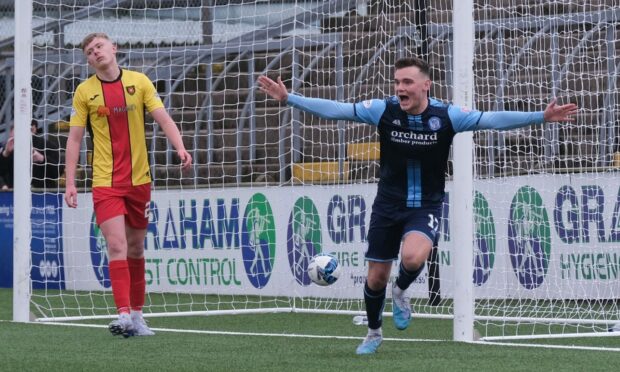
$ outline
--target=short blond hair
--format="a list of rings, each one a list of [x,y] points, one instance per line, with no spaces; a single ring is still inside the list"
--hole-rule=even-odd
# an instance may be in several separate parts
[[[89,34],[82,40],[81,45],[81,49],[84,51],[87,45],[88,45],[96,38],[102,38],[108,40],[112,42],[110,38],[106,33],[100,32],[94,32],[96,33],[91,33]]]

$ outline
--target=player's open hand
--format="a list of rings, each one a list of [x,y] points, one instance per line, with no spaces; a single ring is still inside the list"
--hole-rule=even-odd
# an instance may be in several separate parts
[[[569,103],[564,105],[557,105],[557,99],[553,99],[546,108],[544,112],[544,118],[545,122],[555,122],[574,121],[575,119],[574,117],[577,113],[578,109],[577,105],[573,103]]]
[[[288,98],[288,93],[287,89],[279,76],[277,79],[277,82],[264,75],[258,77],[257,81],[259,85],[260,90],[275,99],[281,102],[285,102]]]
[[[67,185],[64,197],[66,204],[71,208],[75,208],[78,206],[77,199],[77,191],[75,186],[73,185]]]
[[[181,167],[184,171],[185,170],[189,169],[192,164],[192,157],[185,149],[178,151],[177,153],[181,161]]]

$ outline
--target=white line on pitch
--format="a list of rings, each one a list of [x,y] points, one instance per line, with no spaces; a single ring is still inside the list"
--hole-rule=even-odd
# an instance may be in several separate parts
[[[586,346],[564,345],[533,344],[524,344],[504,342],[477,341],[476,341],[472,344],[491,345],[503,346],[518,347],[531,347],[538,348],[561,349],[583,350],[596,351],[603,351],[620,352],[620,348],[598,347]]]
[[[270,337],[305,338],[326,339],[334,339],[357,340],[363,339],[364,337],[349,336],[323,335],[287,334],[263,333],[247,332],[218,331],[158,328],[150,328],[154,331],[162,332],[197,334],[222,335],[251,336]],[[619,352],[620,348],[596,347],[589,346],[561,345],[531,344],[523,344],[503,342],[477,341],[468,343],[478,345],[486,345],[512,347],[528,347],[535,348],[564,349],[594,351],[604,351]],[[46,322],[40,322],[39,324],[61,326],[66,326],[92,328],[108,328],[107,325],[72,323]],[[424,339],[384,338],[384,341],[409,342],[450,342],[453,340]]]
[[[262,333],[248,332],[217,331],[182,329],[158,328],[151,328],[151,330],[158,332],[184,333],[195,334],[224,335],[246,336],[275,337],[304,338],[329,339],[342,339],[357,340],[364,339],[364,337],[351,336],[321,335],[293,334]],[[80,327],[91,328],[108,328],[107,325],[72,323],[48,322],[38,322],[37,324]],[[448,342],[451,340],[427,339],[414,339],[392,338],[384,338],[384,341],[417,342]]]

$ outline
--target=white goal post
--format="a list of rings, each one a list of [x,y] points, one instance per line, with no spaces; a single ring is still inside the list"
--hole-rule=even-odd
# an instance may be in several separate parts
[[[146,243],[147,317],[276,311],[362,315],[366,240],[379,169],[378,135],[371,126],[356,123],[324,120],[278,104],[255,88],[259,75],[279,76],[295,94],[352,102],[393,95],[393,63],[402,56],[419,55],[431,64],[433,97],[480,111],[541,111],[555,97],[559,103],[576,102],[580,108],[576,120],[503,132],[489,131],[457,134],[449,162],[440,237],[434,263],[440,275],[425,273],[410,288],[415,316],[453,320],[455,341],[528,338],[608,335],[607,329],[620,321],[620,191],[617,180],[620,167],[619,91],[617,85],[620,0],[575,1],[477,0],[279,0],[275,1],[165,0],[75,0],[71,6],[55,0],[15,1],[14,33],[0,36],[0,48],[14,48],[14,60],[0,64],[2,76],[15,75],[14,84],[0,82],[0,94],[15,106],[1,105],[0,120],[15,123],[15,185],[12,194],[0,192],[0,210],[12,212],[14,320],[21,322],[115,317],[110,289],[105,242],[93,218],[91,187],[92,144],[88,137],[82,145],[78,169],[79,209],[65,207],[62,167],[73,91],[90,73],[78,44],[88,32],[106,32],[118,45],[119,65],[148,75],[180,129],[195,162],[192,171],[182,174],[165,136],[147,118],[147,144],[154,181]],[[343,266],[342,277],[326,289],[311,284],[305,272],[309,258],[318,251],[335,253]],[[33,148],[52,160],[33,165]],[[30,136],[31,119],[36,119],[40,133]],[[0,143],[8,136],[8,125],[0,126]],[[392,311],[388,292],[386,316]],[[8,228],[0,217],[0,230]]]
[[[453,336],[455,341],[474,341],[474,297],[472,279],[472,269],[474,248],[473,207],[473,136],[470,131],[456,136],[453,143],[454,185],[459,191],[460,196],[453,198],[453,208],[455,219],[460,222],[453,224],[454,237],[460,244],[459,249],[454,250],[454,260],[461,264],[455,265],[454,286],[454,307]],[[473,107],[473,55],[474,51],[473,16],[473,0],[453,1],[453,14],[458,14],[458,17],[453,17],[453,69],[454,73],[453,94],[453,102],[458,105],[469,108]]]
[[[14,219],[13,256],[14,260],[13,271],[13,320],[20,322],[28,322],[30,317],[30,274],[31,266],[30,255],[31,227],[30,215],[31,207],[30,177],[31,151],[32,145],[30,141],[29,123],[32,116],[31,88],[32,58],[32,34],[28,32],[19,32],[16,26],[15,41],[15,91],[20,93],[14,95],[15,139],[15,164],[14,169],[21,169],[21,172],[15,172],[14,177],[15,185],[27,185],[23,187],[14,187]],[[32,4],[29,0],[24,2],[18,2],[15,7],[15,22],[23,26],[25,30],[30,30],[32,22]]]

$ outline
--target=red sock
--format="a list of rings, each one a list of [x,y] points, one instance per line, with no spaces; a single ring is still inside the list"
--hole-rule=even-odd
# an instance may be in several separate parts
[[[128,313],[130,308],[130,298],[129,294],[130,284],[130,274],[128,268],[128,262],[125,260],[117,260],[109,262],[109,272],[114,300],[119,314],[124,312]]]
[[[145,275],[145,259],[143,257],[138,259],[130,258],[127,259],[131,281],[130,290],[130,299],[131,309],[139,311],[141,310],[145,302],[145,290],[146,286]]]

